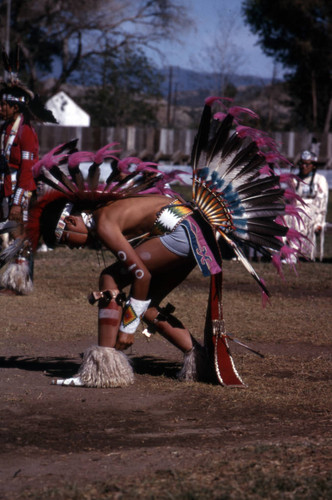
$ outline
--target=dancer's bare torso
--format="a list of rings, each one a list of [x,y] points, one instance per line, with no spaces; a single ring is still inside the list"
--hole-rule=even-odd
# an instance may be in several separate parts
[[[152,195],[122,199],[114,202],[97,210],[93,214],[95,222],[95,230],[99,238],[113,253],[133,275],[132,292],[132,296],[140,300],[145,300],[148,292],[151,276],[146,264],[127,240],[149,233],[152,229],[158,213],[162,207],[169,205],[171,201],[170,197],[156,195]],[[164,248],[162,244],[157,239],[152,242],[151,255],[149,258],[149,268],[154,260],[155,262],[154,267],[158,267],[158,261],[163,266],[167,264],[167,258],[165,262],[159,252]],[[164,249],[165,252],[171,253]]]
[[[105,233],[109,234],[111,232],[121,233],[127,240],[134,238],[151,231],[155,222],[157,214],[163,207],[168,205],[171,201],[170,197],[155,195],[143,196],[121,199],[99,209],[94,212],[94,218],[98,235],[104,239]]]

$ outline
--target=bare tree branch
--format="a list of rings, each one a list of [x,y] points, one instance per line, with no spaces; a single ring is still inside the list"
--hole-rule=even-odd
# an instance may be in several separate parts
[[[176,38],[178,29],[190,28],[191,20],[180,0],[30,0],[28,10],[24,0],[12,0],[11,31],[11,44],[13,48],[17,42],[21,44],[33,85],[38,88],[37,75],[48,75],[55,60],[62,67],[53,88],[49,89],[51,93],[65,83],[84,58],[94,55],[103,55],[109,48],[113,51],[124,45],[144,49],[149,47],[158,51],[158,42],[171,37]],[[5,8],[0,3],[0,37],[3,39]]]

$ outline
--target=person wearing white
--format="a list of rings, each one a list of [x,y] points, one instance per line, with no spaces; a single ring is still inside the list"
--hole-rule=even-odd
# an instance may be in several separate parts
[[[293,219],[293,227],[301,233],[304,237],[301,242],[301,253],[304,258],[314,261],[317,255],[317,236],[321,237],[321,243],[323,243],[324,233],[324,227],[326,219],[329,189],[325,176],[318,173],[316,165],[316,156],[311,152],[306,150],[302,152],[299,166],[300,170],[296,181],[296,193],[303,199],[304,206],[299,200],[295,202],[302,207],[303,212],[300,220]],[[323,257],[322,250],[320,253],[320,261]]]

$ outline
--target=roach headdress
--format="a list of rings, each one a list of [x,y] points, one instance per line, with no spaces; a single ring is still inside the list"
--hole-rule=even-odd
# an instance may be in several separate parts
[[[44,233],[43,227],[47,228],[48,234],[52,226],[53,238],[49,238],[49,246],[54,246],[59,239],[55,234],[62,216],[69,206],[72,213],[88,213],[109,202],[127,197],[148,194],[167,194],[171,192],[167,187],[170,177],[157,169],[156,164],[143,162],[139,158],[131,157],[120,159],[116,156],[121,150],[115,149],[116,143],[108,144],[95,153],[87,151],[77,151],[75,140],[56,147],[41,158],[33,167],[33,174],[36,182],[43,186],[43,192],[38,201],[31,207],[27,227],[28,234],[34,249],[36,248],[40,235]],[[46,211],[48,215],[45,219]]]

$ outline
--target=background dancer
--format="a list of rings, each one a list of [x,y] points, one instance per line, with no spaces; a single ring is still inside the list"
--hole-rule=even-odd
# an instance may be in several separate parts
[[[30,122],[33,118],[43,121],[56,122],[51,112],[45,109],[39,100],[17,77],[18,68],[13,72],[7,54],[3,51],[3,59],[5,68],[8,74],[8,79],[2,83],[0,90],[0,118],[4,120],[0,130],[0,222],[8,220],[17,222],[17,228],[9,235],[15,239],[24,235],[24,225],[28,219],[28,209],[31,198],[36,189],[36,185],[32,173],[32,166],[38,161],[39,147],[38,137]],[[32,291],[33,258],[31,253],[26,249],[9,264],[2,277],[1,283],[3,287],[0,294],[26,294]]]

